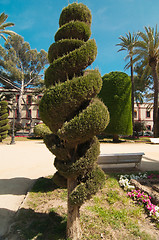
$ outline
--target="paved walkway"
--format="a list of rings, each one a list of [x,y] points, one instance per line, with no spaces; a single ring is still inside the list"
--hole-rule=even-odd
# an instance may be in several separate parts
[[[142,143],[119,143],[115,144],[113,143],[110,143],[106,144],[101,144],[101,153],[131,153],[140,152],[144,152],[145,154],[142,158],[141,168],[139,168],[143,171],[150,170],[156,171],[159,171],[159,146],[158,144]],[[129,165],[131,164],[127,165],[125,166],[131,166]],[[124,166],[123,163],[122,166]]]
[[[15,145],[6,145],[4,144],[0,145],[0,237],[8,230],[8,225],[9,221],[17,211],[23,202],[27,192],[35,180],[40,177],[45,176],[51,175],[55,172],[55,168],[53,166],[53,161],[54,157],[51,153],[46,147],[45,144],[40,141],[30,141],[22,142],[18,141]]]
[[[42,141],[28,141],[24,142],[18,142],[14,145],[1,144],[0,147],[0,240],[3,239],[2,235],[7,231],[9,226],[9,222],[17,211],[21,205],[25,198],[26,194],[33,183],[36,179],[43,176],[52,175],[55,171],[53,164],[54,157],[45,146]],[[101,153],[138,152],[144,152],[145,154],[142,161],[141,170],[159,170],[159,145],[146,144],[122,143],[118,144],[108,143],[106,144],[101,144]]]

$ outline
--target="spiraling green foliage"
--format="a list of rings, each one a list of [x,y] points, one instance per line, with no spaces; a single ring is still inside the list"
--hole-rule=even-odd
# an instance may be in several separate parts
[[[81,3],[78,4],[74,3],[70,5],[69,6],[69,7],[64,8],[60,17],[59,22],[60,27],[65,24],[71,21],[75,21],[77,20],[81,22],[85,22],[86,24],[90,26],[91,24],[92,18],[90,10],[83,4]]]
[[[54,182],[61,187],[66,187],[68,179],[72,181],[77,185],[74,190],[69,193],[69,204],[76,206],[80,206],[84,201],[88,199],[101,188],[105,180],[104,172],[97,166],[97,160],[100,150],[99,142],[95,135],[103,131],[108,124],[109,120],[109,113],[106,106],[97,98],[102,86],[102,81],[101,76],[98,70],[84,70],[95,60],[97,53],[97,47],[94,39],[89,40],[91,33],[90,25],[91,23],[91,14],[88,8],[82,4],[74,3],[63,9],[60,18],[60,27],[55,36],[55,42],[50,46],[48,56],[50,64],[45,73],[45,79],[46,91],[40,103],[40,114],[43,121],[53,133],[44,137],[44,141],[49,150],[56,156],[54,164],[57,170],[53,178]]]
[[[126,73],[120,72],[112,72],[104,75],[102,79],[103,79],[103,86],[101,92],[100,91],[99,96],[103,101],[104,103],[108,108],[110,115],[110,122],[108,126],[105,130],[104,132],[108,134],[117,134],[128,135],[132,134],[132,121],[131,100],[131,81],[129,77]]]
[[[85,101],[86,102],[87,102],[91,100],[91,98],[96,96],[100,91],[102,84],[100,73],[96,70],[94,71],[89,71],[89,74],[87,74],[81,77],[74,78],[70,81],[71,80],[68,80],[63,83],[54,86],[49,89],[44,95],[44,96],[41,101],[40,108],[41,112],[41,116],[43,120],[49,127],[54,133],[63,125],[65,121],[73,117],[74,116],[74,112],[78,111]],[[59,112],[60,110],[60,114],[59,116]]]
[[[63,82],[67,80],[69,77],[69,79],[73,78],[74,75],[80,75],[81,71],[91,64],[92,64],[95,59],[97,54],[97,50],[95,40],[91,39],[84,44],[79,48],[60,58],[60,57],[54,61],[53,62],[47,69],[45,73],[45,84],[47,88],[52,85],[59,82]]]
[[[8,121],[9,123],[8,116],[8,102],[4,101],[1,101],[0,104],[0,142],[7,137],[8,132],[9,128]]]
[[[57,32],[55,36],[55,41],[58,41],[62,39],[77,39],[85,41],[87,41],[91,35],[91,31],[89,27],[86,23],[77,21],[73,22],[70,22],[62,26]]]
[[[85,43],[81,40],[75,39],[63,39],[59,41],[52,44],[51,45],[49,48],[48,53],[48,58],[50,63],[51,63],[56,59],[59,57],[61,57],[78,48],[82,46]]]

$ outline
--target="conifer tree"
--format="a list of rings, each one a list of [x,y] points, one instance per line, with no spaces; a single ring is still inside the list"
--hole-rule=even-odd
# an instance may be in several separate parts
[[[73,3],[64,8],[60,16],[59,23],[60,27],[55,36],[55,42],[49,47],[48,56],[50,64],[45,73],[45,79],[46,91],[40,103],[40,114],[43,121],[50,129],[53,133],[46,136],[44,140],[46,145],[51,152],[56,156],[54,164],[57,170],[53,178],[54,182],[61,187],[67,187],[68,191],[68,207],[67,230],[67,237],[70,239],[80,239],[81,234],[79,220],[79,211],[81,205],[101,188],[105,180],[104,172],[98,167],[97,160],[100,150],[98,140],[95,135],[103,131],[109,122],[109,114],[105,105],[96,96],[100,92],[102,85],[102,80],[98,70],[85,70],[88,66],[92,64],[96,57],[97,51],[96,43],[94,39],[89,40],[91,33],[90,27],[91,25],[91,12],[83,3]]]

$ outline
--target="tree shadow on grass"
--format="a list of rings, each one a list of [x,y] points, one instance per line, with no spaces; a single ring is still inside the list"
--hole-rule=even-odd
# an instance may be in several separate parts
[[[5,236],[8,239],[12,239],[13,235],[14,237],[16,236],[15,240],[27,240],[31,239],[42,240],[65,240],[66,238],[66,224],[67,220],[66,217],[63,217],[59,215],[54,211],[53,210],[49,213],[43,213],[35,212],[34,210],[30,209],[25,209],[23,208],[19,210],[14,219],[11,230],[9,234]]]
[[[52,179],[52,175],[51,177],[42,177],[38,179],[37,180],[33,186],[31,190],[31,192],[45,192],[52,191],[59,188],[53,181]]]

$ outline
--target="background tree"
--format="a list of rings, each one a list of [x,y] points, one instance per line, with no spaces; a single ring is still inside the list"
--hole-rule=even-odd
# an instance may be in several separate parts
[[[131,82],[130,78],[126,73],[120,72],[111,72],[108,74],[106,74],[102,77],[103,81],[103,86],[101,91],[99,94],[99,96],[108,108],[110,115],[110,122],[108,126],[103,132],[109,135],[113,135],[114,141],[118,141],[118,135],[131,135],[132,133],[132,123],[131,102]]]
[[[139,138],[139,132],[144,132],[142,131],[146,130],[145,123],[144,121],[136,121],[134,124],[134,130],[136,133],[137,138]]]
[[[79,217],[80,206],[95,193],[103,185],[105,178],[103,171],[97,166],[97,159],[100,151],[99,147],[99,143],[95,135],[104,130],[108,123],[109,119],[109,114],[107,109],[103,103],[96,97],[102,86],[102,80],[98,70],[92,70],[84,73],[84,69],[94,62],[97,52],[97,47],[94,39],[89,40],[91,33],[90,27],[91,23],[91,11],[83,4],[73,3],[64,8],[60,16],[59,23],[60,27],[55,36],[55,42],[50,47],[48,53],[50,64],[49,68],[45,71],[45,84],[47,89],[40,103],[40,115],[43,121],[51,130],[53,134],[45,136],[45,144],[52,153],[56,155],[54,164],[58,171],[55,174],[53,178],[56,184],[60,186],[67,186],[68,192],[68,207],[67,230],[67,237],[70,239],[81,239],[81,234],[80,230]]]
[[[6,42],[6,38],[4,34],[11,35],[17,34],[16,33],[10,30],[6,30],[6,27],[10,27],[14,26],[14,23],[10,23],[12,22],[5,23],[6,19],[7,21],[8,15],[4,14],[6,13],[1,13],[0,16],[0,35]]]
[[[135,90],[134,95],[136,103],[143,103],[145,101],[147,102],[152,101],[153,97],[153,79],[151,73],[151,69],[149,68],[148,67],[146,71],[146,69],[142,67],[142,63],[137,63],[134,68],[134,72],[137,74],[134,77],[134,88]]]
[[[8,103],[5,101],[0,101],[0,142],[7,137],[9,127],[8,122],[9,122],[8,117],[8,107],[7,109]]]
[[[145,27],[145,33],[141,32],[138,33],[138,36],[142,39],[137,41],[135,45],[135,49],[134,54],[137,55],[134,60],[135,61],[139,61],[139,59],[142,63],[142,67],[145,67],[145,65],[147,70],[150,66],[153,79],[154,89],[154,95],[153,114],[153,125],[154,137],[157,137],[158,135],[158,100],[159,88],[158,73],[159,53],[159,34],[157,30],[157,24],[155,29],[150,27]]]
[[[131,60],[126,64],[125,69],[131,68],[131,77],[132,89],[131,96],[132,112],[132,123],[134,127],[134,73],[133,64],[134,62],[133,57],[134,53],[133,53],[135,45],[138,39],[138,35],[134,33],[132,35],[129,31],[128,35],[127,33],[126,36],[127,37],[121,36],[119,38],[121,41],[121,43],[115,45],[121,47],[118,51],[118,52],[123,51],[127,51],[128,53],[128,54],[125,58],[125,60]]]
[[[0,81],[4,84],[18,91],[19,95],[18,104],[18,117],[16,121],[21,122],[22,101],[25,105],[28,111],[27,104],[24,98],[25,90],[30,86],[39,87],[42,82],[41,76],[41,71],[44,70],[45,66],[48,62],[47,57],[47,53],[42,49],[39,53],[36,49],[32,50],[30,47],[29,43],[25,42],[21,36],[17,35],[13,35],[8,37],[7,41],[5,43],[4,48],[0,45]]]

